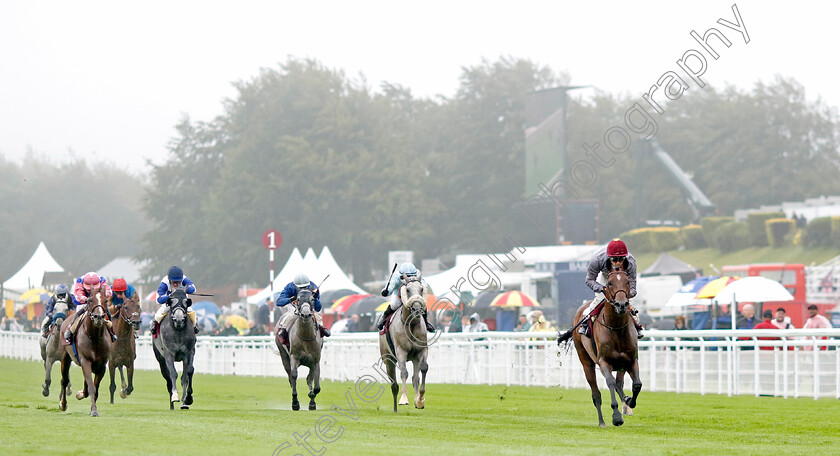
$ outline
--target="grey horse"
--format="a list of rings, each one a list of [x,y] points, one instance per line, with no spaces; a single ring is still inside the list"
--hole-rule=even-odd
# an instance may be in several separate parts
[[[412,381],[415,392],[414,404],[416,408],[423,409],[425,405],[425,384],[428,367],[428,342],[426,328],[423,317],[423,311],[426,304],[425,288],[418,276],[416,279],[408,278],[406,283],[400,287],[399,291],[402,305],[399,313],[395,313],[385,334],[380,335],[379,341],[381,357],[386,366],[388,375],[391,381],[391,386],[394,403],[394,412],[397,412],[399,387],[395,374],[397,365],[400,371],[402,382],[402,394],[398,405],[407,405],[406,382],[408,375],[407,361],[412,361],[414,366]]]
[[[307,289],[302,289],[298,293],[295,305],[295,317],[290,320],[288,331],[289,349],[276,336],[275,341],[292,389],[292,410],[300,410],[296,386],[298,374],[298,369],[301,365],[305,366],[310,370],[306,380],[310,390],[308,395],[310,399],[309,410],[316,410],[315,398],[320,391],[320,360],[323,340],[318,329],[313,308],[314,304],[314,297],[312,291]],[[279,334],[279,321],[275,332]]]
[[[188,409],[193,402],[193,395],[192,381],[194,370],[193,361],[195,353],[196,337],[193,324],[187,315],[187,307],[191,304],[184,289],[176,289],[170,296],[170,310],[161,322],[158,331],[158,336],[153,339],[153,350],[160,367],[161,373],[166,381],[169,398],[170,410],[174,410],[174,402],[181,402],[180,409]],[[175,367],[175,362],[182,362],[182,374],[181,379],[183,399],[179,399],[177,388],[177,381],[178,373]]]
[[[42,392],[43,396],[48,397],[51,383],[51,371],[53,364],[61,359],[64,355],[65,350],[60,346],[60,342],[62,335],[59,330],[67,316],[69,306],[68,302],[71,298],[68,293],[64,299],[57,299],[54,309],[54,321],[53,326],[47,337],[40,337],[39,343],[41,350],[41,357],[44,362],[45,372],[45,380],[42,386]],[[68,395],[72,394],[69,382],[65,392]]]

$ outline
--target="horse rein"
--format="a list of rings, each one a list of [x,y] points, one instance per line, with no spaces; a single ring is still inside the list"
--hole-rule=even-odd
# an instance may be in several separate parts
[[[629,300],[629,295],[628,291],[623,289],[616,291],[614,296],[606,286],[604,290],[604,295],[607,302],[611,305],[615,306],[615,296],[619,293],[624,293],[625,297]],[[605,319],[603,311],[600,315],[600,324],[609,329],[614,331],[616,330],[625,328],[630,322],[630,317],[624,325],[617,327],[612,327],[606,324]],[[607,282],[609,285],[609,278],[613,276],[613,275],[622,274],[626,276],[626,272],[622,271],[615,271],[610,273],[608,277]]]
[[[306,302],[310,305],[312,313],[311,317],[315,326],[314,336],[310,339],[303,338],[299,334],[298,337],[299,339],[306,342],[313,341],[317,339],[318,333],[317,321],[315,317],[314,310],[314,303]],[[305,318],[300,315],[300,308],[301,302],[296,299],[295,302],[295,311],[294,309],[295,315],[299,318]]]

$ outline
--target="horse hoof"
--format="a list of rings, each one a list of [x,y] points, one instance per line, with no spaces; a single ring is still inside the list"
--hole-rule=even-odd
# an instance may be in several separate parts
[[[125,391],[126,396],[131,395],[131,394],[133,391],[133,387],[127,387]]]
[[[78,391],[75,396],[77,400],[81,400],[84,399],[85,396],[84,391]]]
[[[624,421],[622,417],[620,416],[613,418],[613,425],[616,426],[620,426],[624,424]]]
[[[292,403],[292,410],[296,411],[300,410],[300,404],[298,403]]]
[[[59,405],[59,409],[62,411],[66,411],[67,407],[65,403],[61,403],[60,401]]]
[[[98,411],[93,410],[95,411],[91,411],[90,416],[92,417],[96,417],[100,416],[98,412]]]
[[[180,401],[179,397],[177,393],[172,393],[170,399],[170,401],[171,403],[180,402]]]
[[[189,410],[190,406],[186,404],[182,404],[180,407],[181,410]]]
[[[599,423],[599,427],[604,428],[606,428],[607,427],[605,423],[604,422],[600,422],[602,423]]]
[[[48,388],[44,388],[42,391],[42,394],[44,397],[48,397],[49,395],[49,390]]]
[[[193,404],[193,399],[192,395],[189,395],[185,398],[184,403],[185,405],[189,406]]]
[[[120,397],[123,399],[125,399],[127,396],[126,392],[123,388],[120,392]]]
[[[308,407],[309,410],[312,411],[316,410],[316,404],[315,402],[311,402]]]

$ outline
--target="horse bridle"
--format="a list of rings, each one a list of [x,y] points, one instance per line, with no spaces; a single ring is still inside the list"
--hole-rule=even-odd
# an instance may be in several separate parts
[[[615,301],[615,297],[607,286],[606,288],[605,286],[604,291],[605,300],[612,306],[616,305]],[[627,326],[630,321],[630,317],[624,325],[617,327],[612,327],[606,324],[604,314],[602,311],[601,313],[600,323],[605,327],[611,330],[616,330],[621,329]],[[607,283],[609,284],[610,278],[614,275],[622,274],[626,276],[626,272],[621,270],[617,271],[610,272],[607,279]],[[618,291],[614,294],[623,293],[629,302],[629,292],[623,289]]]
[[[103,311],[103,319],[108,317],[109,313],[105,307],[100,303],[90,308],[86,309],[86,316],[89,320],[93,318],[93,311],[97,308],[101,308]]]
[[[133,326],[133,322],[130,318],[124,311],[126,309],[124,305],[125,303],[124,301],[123,303],[115,305],[118,309],[117,315],[124,321],[128,324],[132,326]]]
[[[298,338],[303,341],[309,342],[317,339],[318,331],[317,324],[317,320],[315,316],[314,301],[314,294],[312,294],[312,302],[306,301],[306,304],[310,304],[311,313],[311,317],[313,321],[313,325],[315,325],[315,329],[313,337],[309,339],[304,338],[299,335],[298,334]],[[301,300],[296,298],[295,301],[295,313],[299,318],[303,318],[300,314],[300,307],[302,304]]]
[[[412,314],[412,320],[416,318],[412,308],[407,304],[409,303],[403,301],[402,306],[409,310]],[[400,312],[400,322],[405,326],[406,322],[403,312]],[[401,287],[407,289],[408,283],[404,283]],[[421,306],[419,313],[422,321],[422,307]],[[410,281],[419,281],[419,279],[414,279]],[[401,290],[397,292],[401,294]],[[423,306],[423,302],[419,305]],[[402,299],[401,295],[399,299]],[[409,299],[410,301],[410,296]]]

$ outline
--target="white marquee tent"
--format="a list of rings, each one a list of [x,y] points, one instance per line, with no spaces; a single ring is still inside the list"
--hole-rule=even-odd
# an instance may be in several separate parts
[[[320,256],[316,255],[313,249],[309,248],[303,258],[298,248],[294,249],[289,259],[275,278],[273,284],[274,294],[279,293],[285,285],[292,281],[295,275],[301,272],[306,273],[312,281],[319,283],[329,274],[330,278],[319,287],[322,292],[346,288],[360,293],[366,293],[363,289],[357,286],[341,269],[335,260],[329,248],[325,246],[322,250]],[[271,288],[267,287],[246,299],[249,304],[259,304],[271,295]]]
[[[40,242],[34,253],[21,269],[3,283],[4,289],[12,291],[21,292],[34,288],[43,287],[43,277],[45,272],[65,272],[64,268],[58,264],[46,248],[44,242]]]

